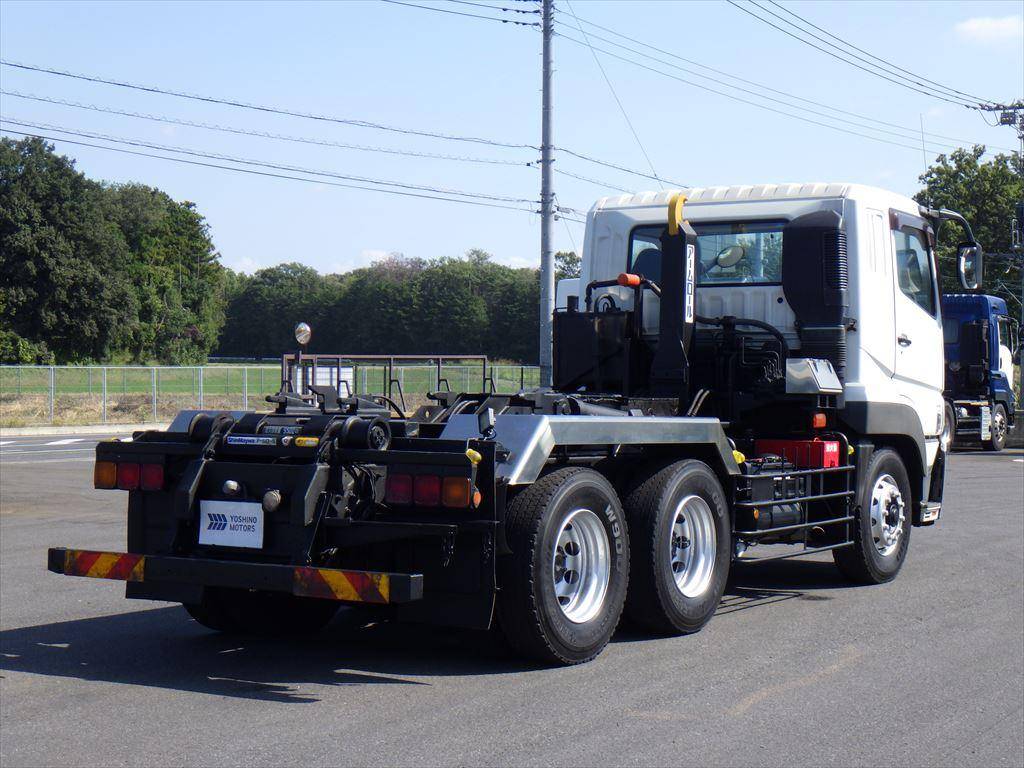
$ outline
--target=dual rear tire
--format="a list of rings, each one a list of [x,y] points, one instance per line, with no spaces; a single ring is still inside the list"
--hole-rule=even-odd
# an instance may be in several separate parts
[[[625,609],[632,620],[661,633],[684,633],[698,630],[712,617],[726,585],[730,559],[730,526],[724,494],[714,473],[700,461],[680,461],[646,472],[640,483],[627,494],[624,504],[606,477],[589,468],[571,467],[555,470],[519,493],[509,504],[505,533],[512,553],[499,561],[498,619],[504,635],[516,651],[547,663],[574,664],[592,659],[607,645]]]

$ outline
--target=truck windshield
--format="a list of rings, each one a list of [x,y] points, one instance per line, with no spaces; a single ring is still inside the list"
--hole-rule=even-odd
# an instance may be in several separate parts
[[[692,223],[697,235],[697,283],[704,285],[754,284],[781,284],[782,245],[784,221],[756,221],[752,222]],[[660,225],[634,228],[631,236],[628,271],[642,275],[656,282],[660,281],[661,273],[660,237],[665,228]]]

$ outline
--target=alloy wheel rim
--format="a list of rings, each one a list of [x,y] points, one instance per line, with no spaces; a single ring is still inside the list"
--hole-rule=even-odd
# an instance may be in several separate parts
[[[872,491],[869,509],[872,539],[877,550],[882,556],[887,556],[896,551],[902,538],[906,517],[906,505],[898,485],[892,475],[884,474],[877,479]]]
[[[564,615],[574,623],[585,623],[598,614],[603,606],[610,581],[611,564],[609,539],[601,519],[591,510],[582,508],[570,511],[561,522],[552,556],[551,577],[557,604]]]
[[[678,591],[686,597],[695,598],[703,594],[709,587],[713,573],[717,549],[717,532],[713,514],[709,505],[701,496],[689,495],[681,500],[670,520],[669,537],[669,562],[674,583]]]

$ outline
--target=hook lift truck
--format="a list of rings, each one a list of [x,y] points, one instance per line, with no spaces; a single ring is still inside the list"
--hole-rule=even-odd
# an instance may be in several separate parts
[[[698,631],[714,615],[733,564],[830,551],[839,570],[855,583],[878,584],[895,578],[907,555],[912,529],[939,520],[945,463],[942,329],[934,245],[942,221],[958,221],[968,235],[957,251],[961,280],[968,291],[980,280],[982,252],[963,217],[882,190],[844,183],[706,188],[602,199],[588,213],[581,278],[559,283],[554,333],[553,386],[511,393],[438,391],[411,417],[386,397],[341,395],[333,386],[294,387],[303,353],[287,364],[271,412],[182,411],[166,431],[147,431],[96,446],[95,488],[127,490],[127,553],[51,548],[48,569],[57,573],[125,580],[127,597],[180,602],[199,624],[223,632],[309,633],[327,624],[341,603],[376,608],[384,618],[486,629],[496,623],[516,651],[552,664],[590,661],[605,647],[624,612],[637,624],[666,635]],[[297,327],[299,344],[309,341],[309,327]]]

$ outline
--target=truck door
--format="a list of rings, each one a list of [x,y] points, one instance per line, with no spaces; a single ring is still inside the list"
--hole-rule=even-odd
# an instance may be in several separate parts
[[[925,436],[934,436],[941,431],[944,348],[933,254],[923,220],[903,214],[894,214],[892,233],[894,248],[896,362],[894,379],[901,399],[916,409]]]

